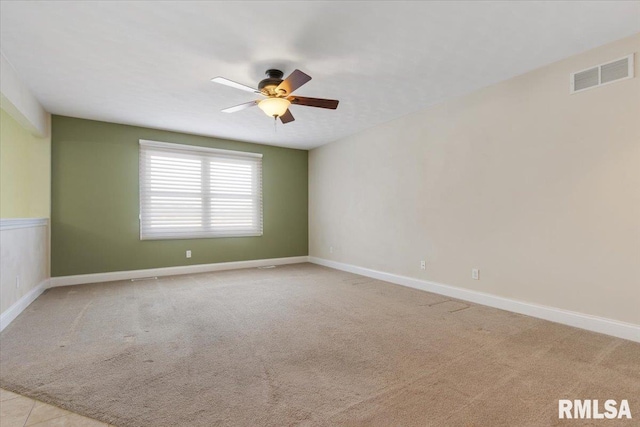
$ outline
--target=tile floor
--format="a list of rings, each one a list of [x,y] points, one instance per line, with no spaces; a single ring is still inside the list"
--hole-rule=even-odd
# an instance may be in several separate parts
[[[71,412],[48,404],[19,395],[0,388],[0,426],[5,427],[24,427],[28,426],[39,427],[111,427],[110,425]]]

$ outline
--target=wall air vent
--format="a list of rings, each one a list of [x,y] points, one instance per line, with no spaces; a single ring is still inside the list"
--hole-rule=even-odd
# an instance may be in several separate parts
[[[574,73],[570,74],[570,93],[574,93],[597,87],[618,81],[628,79],[634,77],[634,53],[627,56],[616,60]]]

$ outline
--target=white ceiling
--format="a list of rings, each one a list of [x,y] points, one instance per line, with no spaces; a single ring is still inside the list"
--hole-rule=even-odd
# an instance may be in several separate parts
[[[15,2],[1,1],[0,48],[44,107],[51,113],[274,145],[309,149],[448,99],[490,85],[558,60],[640,31],[640,2],[383,2],[379,1],[329,2]],[[290,108],[297,121],[274,129],[273,122],[258,107],[232,114],[220,113],[221,109],[255,99],[251,94],[209,82],[213,76],[223,76],[255,87],[267,68],[282,68],[286,75],[297,67],[314,78],[298,91],[297,95],[340,99],[337,111],[297,106]]]

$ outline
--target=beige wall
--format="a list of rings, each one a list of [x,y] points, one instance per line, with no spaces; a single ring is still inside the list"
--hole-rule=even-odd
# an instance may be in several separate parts
[[[573,311],[640,324],[640,77],[569,95],[569,74],[635,52],[636,75],[639,69],[640,34],[573,57],[460,98],[452,100],[311,151],[309,159],[310,219],[310,255],[335,261]],[[471,280],[471,269],[480,268],[481,281]],[[427,270],[420,270],[421,259],[427,260]]]
[[[50,218],[50,192],[51,182],[50,175],[51,151],[50,136],[42,137],[36,136],[26,129],[2,108],[0,118],[0,218]]]

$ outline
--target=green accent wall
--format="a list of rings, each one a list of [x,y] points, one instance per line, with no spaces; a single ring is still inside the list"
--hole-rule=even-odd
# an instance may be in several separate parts
[[[308,255],[308,174],[307,151],[240,142],[139,127],[59,116],[52,116],[52,164],[51,265],[52,277],[60,276],[177,266]],[[263,194],[264,234],[260,237],[221,238],[143,241],[139,240],[139,180],[138,175],[139,139],[185,144],[259,153],[263,153]],[[185,258],[185,250],[192,250],[192,259]]]

